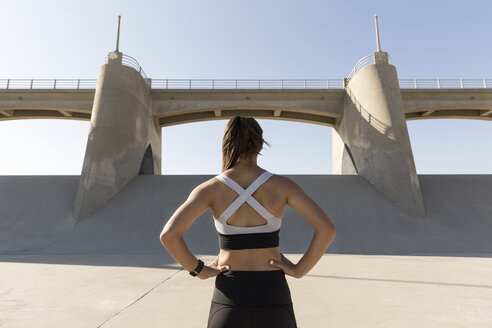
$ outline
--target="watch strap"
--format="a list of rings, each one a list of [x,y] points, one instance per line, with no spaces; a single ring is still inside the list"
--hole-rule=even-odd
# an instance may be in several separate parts
[[[193,276],[197,276],[202,270],[204,266],[204,262],[202,260],[198,259],[198,263],[196,268],[192,271],[188,273]]]

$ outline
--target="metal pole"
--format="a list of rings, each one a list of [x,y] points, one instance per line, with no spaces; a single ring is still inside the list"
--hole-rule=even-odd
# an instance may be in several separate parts
[[[119,52],[119,43],[120,29],[120,25],[121,15],[118,15],[118,22],[117,39],[116,48],[116,52]]]
[[[381,51],[380,46],[379,30],[378,25],[378,20],[377,15],[373,16],[375,17],[376,36],[377,40],[377,51],[379,52]]]

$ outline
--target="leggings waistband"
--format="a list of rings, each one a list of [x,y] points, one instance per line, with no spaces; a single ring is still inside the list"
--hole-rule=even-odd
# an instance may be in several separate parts
[[[285,273],[281,270],[274,270],[254,271],[232,270],[227,270],[229,271],[222,272],[218,275],[222,275],[228,277],[249,278],[258,278],[263,277],[268,278],[272,278],[285,276]]]
[[[253,306],[283,304],[292,304],[290,291],[283,271],[279,270],[265,271],[250,271],[230,270],[223,272],[216,276],[215,285],[212,301],[223,304],[238,305],[248,305]]]

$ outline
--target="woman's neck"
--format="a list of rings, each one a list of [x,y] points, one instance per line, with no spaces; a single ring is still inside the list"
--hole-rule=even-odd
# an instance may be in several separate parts
[[[251,156],[253,157],[241,158],[239,159],[235,166],[242,167],[249,167],[249,168],[253,167],[257,167],[257,156]]]

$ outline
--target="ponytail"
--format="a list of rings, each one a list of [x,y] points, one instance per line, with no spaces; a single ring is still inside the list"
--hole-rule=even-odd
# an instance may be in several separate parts
[[[238,162],[239,158],[253,156],[259,154],[264,143],[270,146],[263,138],[262,135],[263,131],[257,121],[251,117],[235,116],[228,122],[226,126],[222,144],[222,152],[223,156],[222,165],[222,172],[234,166]]]

